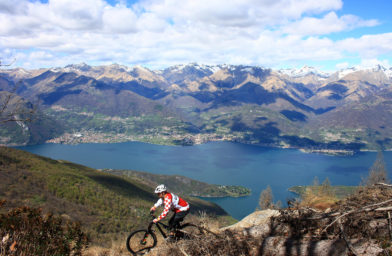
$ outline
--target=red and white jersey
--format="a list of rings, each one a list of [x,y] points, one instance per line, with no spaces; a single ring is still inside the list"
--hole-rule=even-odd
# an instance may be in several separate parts
[[[163,204],[164,204],[164,209],[160,216],[159,215],[158,220],[160,220],[166,217],[167,213],[171,210],[177,213],[177,212],[186,211],[190,208],[188,203],[183,199],[176,195],[172,193],[166,193],[164,197],[164,202],[161,197],[154,206],[157,208]]]

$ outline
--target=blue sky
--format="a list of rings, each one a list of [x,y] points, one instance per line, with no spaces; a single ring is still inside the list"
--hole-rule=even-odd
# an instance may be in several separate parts
[[[392,1],[381,0],[248,0],[68,0],[0,0],[0,58],[3,63],[10,62],[14,65],[26,68],[57,67],[84,62],[91,65],[105,65],[115,63],[130,66],[141,65],[155,70],[172,65],[195,62],[208,65],[225,64],[254,65],[276,69],[285,68],[297,68],[307,65],[328,71],[355,66],[370,66],[381,64],[388,68],[392,65],[392,19],[389,12],[392,8]]]

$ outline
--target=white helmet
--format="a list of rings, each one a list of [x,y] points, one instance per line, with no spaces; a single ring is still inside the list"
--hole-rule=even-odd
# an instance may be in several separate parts
[[[166,186],[163,184],[159,185],[158,185],[155,190],[155,193],[159,193],[167,191]]]

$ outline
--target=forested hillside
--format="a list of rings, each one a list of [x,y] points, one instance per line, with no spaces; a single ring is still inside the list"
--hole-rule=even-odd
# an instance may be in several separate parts
[[[134,179],[117,176],[69,162],[53,160],[28,153],[23,151],[5,147],[0,147],[0,199],[8,201],[1,209],[2,212],[15,207],[26,206],[42,208],[44,213],[51,212],[64,218],[80,222],[83,229],[93,241],[105,241],[104,236],[109,235],[115,237],[146,224],[150,220],[149,209],[157,199],[153,193],[154,188]],[[227,220],[231,219],[223,209],[212,203],[195,198],[187,197],[192,206],[192,213],[197,214],[201,211],[223,217]]]

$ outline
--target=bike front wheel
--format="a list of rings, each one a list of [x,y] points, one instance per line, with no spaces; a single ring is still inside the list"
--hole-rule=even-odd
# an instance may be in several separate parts
[[[157,239],[155,234],[153,232],[149,232],[146,228],[142,230],[138,230],[131,233],[128,237],[126,243],[127,249],[134,255],[142,255],[148,252],[154,247],[155,247],[157,243]]]

